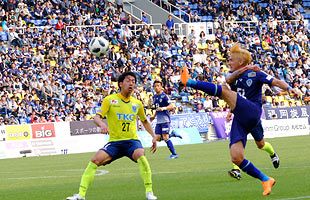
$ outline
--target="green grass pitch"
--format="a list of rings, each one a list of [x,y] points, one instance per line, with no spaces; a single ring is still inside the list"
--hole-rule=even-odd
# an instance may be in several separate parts
[[[153,178],[154,192],[160,200],[231,200],[236,199],[240,200],[265,199],[287,200],[300,199],[310,199],[310,136],[301,136],[285,138],[267,139],[274,146],[280,157],[281,163],[279,169],[274,169],[268,155],[264,152],[257,149],[253,141],[249,141],[246,150],[246,157],[267,174],[274,177],[277,182],[270,196],[262,197],[262,189],[260,181],[254,179],[243,173],[240,181],[230,178],[227,173],[231,166],[228,149],[228,141],[224,141],[194,145],[176,146],[177,151],[180,155],[179,159],[171,160],[167,159],[169,153],[167,147],[162,147],[153,155],[146,149],[148,158],[153,172]],[[77,192],[81,175],[93,153],[37,157],[0,160],[0,200],[63,200],[68,196]],[[105,167],[100,167],[94,182],[87,193],[87,200],[134,200],[145,199],[143,183],[139,175],[138,165],[132,162],[127,158],[123,158]]]

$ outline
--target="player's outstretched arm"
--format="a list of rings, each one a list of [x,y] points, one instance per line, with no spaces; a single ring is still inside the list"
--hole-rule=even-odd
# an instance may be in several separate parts
[[[272,82],[272,86],[275,86],[280,88],[284,91],[286,91],[290,94],[291,93],[295,95],[300,95],[299,91],[298,91],[290,86],[284,81],[274,78]]]
[[[154,153],[156,152],[157,148],[157,139],[154,132],[152,127],[149,121],[147,119],[144,121],[142,121],[142,123],[147,132],[152,136],[152,143],[151,152]]]
[[[97,114],[96,115],[94,118],[95,123],[99,126],[104,134],[108,133],[109,129],[108,131],[108,127],[103,121],[101,115]]]

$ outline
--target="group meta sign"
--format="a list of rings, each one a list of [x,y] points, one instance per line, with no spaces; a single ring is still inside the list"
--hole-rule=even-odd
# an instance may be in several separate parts
[[[55,131],[54,124],[52,123],[45,123],[43,124],[32,124],[32,138],[34,139],[51,138],[56,136]]]

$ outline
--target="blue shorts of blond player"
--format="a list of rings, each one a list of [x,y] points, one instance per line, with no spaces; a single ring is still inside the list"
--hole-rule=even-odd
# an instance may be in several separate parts
[[[233,121],[232,132],[230,136],[231,140],[230,146],[235,143],[241,140],[244,146],[246,146],[248,132],[250,132],[255,141],[256,144],[259,149],[263,150],[268,153],[271,159],[272,165],[273,163],[274,168],[278,168],[280,163],[279,157],[272,147],[272,145],[264,140],[264,131],[261,120],[258,121],[256,126],[249,131],[247,130],[243,131],[242,127],[243,123],[247,123],[246,119],[251,119],[253,120],[251,116],[258,116],[256,112],[261,112],[260,107],[250,101],[248,101],[238,95],[236,107],[234,112],[236,115],[236,121]],[[229,170],[228,173],[230,176],[238,180],[242,179],[241,178],[241,174],[240,169],[237,165],[233,164],[233,169]],[[250,108],[252,108],[251,112],[243,112]],[[239,122],[241,118],[241,124]]]
[[[230,146],[235,143],[242,141],[242,143],[244,147],[246,146],[247,138],[248,133],[252,133],[253,136],[253,129],[255,133],[253,137],[256,138],[255,141],[259,141],[264,137],[260,138],[259,131],[259,124],[261,124],[260,116],[261,116],[262,111],[261,107],[254,103],[245,99],[238,94],[237,95],[237,100],[235,109],[233,110],[234,116],[234,118],[232,124],[230,136]],[[261,133],[263,137],[263,130]],[[257,129],[255,132],[255,128]]]
[[[108,142],[104,147],[100,149],[104,151],[112,157],[108,164],[116,160],[125,156],[131,159],[132,161],[136,162],[138,162],[134,160],[132,156],[135,150],[143,147],[140,141],[138,140],[123,140],[125,141],[120,141]]]

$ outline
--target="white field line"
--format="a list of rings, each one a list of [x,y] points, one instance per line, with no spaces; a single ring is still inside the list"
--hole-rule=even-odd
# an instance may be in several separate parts
[[[275,200],[293,200],[306,199],[310,199],[310,196],[301,196],[299,197],[286,198],[278,199]]]

